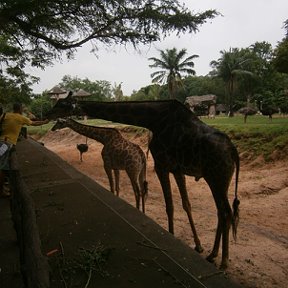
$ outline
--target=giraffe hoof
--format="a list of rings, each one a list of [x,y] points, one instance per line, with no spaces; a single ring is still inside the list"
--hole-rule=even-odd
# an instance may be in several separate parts
[[[217,256],[215,256],[211,254],[207,256],[206,259],[208,262],[213,263],[215,262],[215,257]]]
[[[225,262],[226,263],[221,263],[220,268],[220,270],[226,270],[228,268],[228,264]]]
[[[195,251],[199,252],[197,253],[202,253],[204,250],[200,244],[199,246],[195,246]]]

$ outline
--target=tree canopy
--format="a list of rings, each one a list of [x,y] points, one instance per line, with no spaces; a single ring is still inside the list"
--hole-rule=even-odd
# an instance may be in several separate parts
[[[91,94],[92,95],[88,98],[91,100],[104,101],[108,101],[112,99],[113,93],[112,89],[111,84],[110,82],[104,80],[100,80],[92,81],[87,78],[83,79],[81,79],[77,77],[73,77],[69,75],[65,75],[62,79],[58,86],[66,90],[71,90],[75,92],[76,92],[80,89],[82,89]]]
[[[276,48],[275,53],[274,65],[278,72],[284,73],[288,73],[288,18],[284,23],[284,27],[286,31],[286,35],[285,36],[280,43],[279,42]]]
[[[92,43],[94,51],[98,50],[100,44],[122,44],[131,43],[135,46],[141,43],[150,43],[168,35],[172,32],[197,32],[198,26],[219,14],[214,10],[208,10],[202,13],[193,14],[185,6],[174,0],[108,0],[104,1],[94,0],[63,0],[59,1],[51,0],[1,0],[0,5],[0,50],[1,62],[9,66],[14,62],[14,67],[23,68],[28,61],[32,66],[43,67],[61,56],[65,49],[68,57],[72,57],[76,49],[88,41]]]
[[[250,54],[247,49],[230,48],[229,52],[224,50],[220,51],[221,57],[216,61],[211,61],[210,65],[215,69],[214,72],[218,77],[222,78],[227,85],[228,96],[229,100],[229,115],[233,117],[234,101],[235,83],[240,75],[247,75],[251,77],[253,75],[250,71],[246,70],[246,66],[249,61],[251,61]]]
[[[279,72],[284,73],[288,73],[288,36],[287,38],[280,42],[277,47],[275,53],[274,65]]]
[[[173,49],[160,50],[160,58],[152,57],[148,59],[155,62],[148,67],[155,68],[160,68],[161,70],[156,71],[151,74],[153,84],[154,83],[167,83],[170,96],[171,99],[175,98],[175,93],[179,85],[181,85],[182,74],[190,74],[194,75],[197,73],[193,70],[194,64],[193,60],[200,56],[196,55],[187,56],[189,57],[183,59],[187,53],[187,49],[182,49],[178,52],[176,48],[171,48]]]

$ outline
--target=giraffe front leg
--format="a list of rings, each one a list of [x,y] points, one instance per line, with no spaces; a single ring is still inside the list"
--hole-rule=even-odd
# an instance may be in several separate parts
[[[186,186],[185,176],[183,174],[179,173],[173,173],[174,176],[181,195],[183,209],[186,211],[189,221],[193,235],[195,246],[195,250],[200,253],[202,253],[203,249],[195,227],[192,215],[190,202],[189,200],[187,191]]]
[[[109,182],[110,187],[110,191],[114,194],[115,194],[114,185],[113,177],[112,173],[112,169],[111,169],[108,167],[104,166],[104,169],[107,175]]]
[[[168,228],[170,233],[174,234],[174,224],[173,220],[174,212],[173,201],[172,197],[170,181],[169,177],[169,173],[165,171],[163,171],[155,166],[155,171],[159,179],[162,189],[166,205],[166,211],[168,219]]]

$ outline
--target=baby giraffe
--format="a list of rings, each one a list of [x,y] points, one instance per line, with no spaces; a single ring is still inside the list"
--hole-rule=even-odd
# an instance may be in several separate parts
[[[53,131],[67,127],[82,135],[95,140],[103,144],[104,146],[101,153],[104,164],[104,168],[109,180],[110,188],[111,192],[119,196],[119,170],[125,170],[131,182],[135,196],[136,202],[136,207],[140,210],[140,196],[142,200],[142,210],[145,214],[145,202],[148,195],[148,187],[146,179],[146,158],[144,153],[139,146],[125,139],[117,129],[113,128],[92,126],[82,124],[70,118],[66,119],[58,119],[56,123],[51,130]],[[112,170],[114,171],[115,181],[115,187],[114,182]]]

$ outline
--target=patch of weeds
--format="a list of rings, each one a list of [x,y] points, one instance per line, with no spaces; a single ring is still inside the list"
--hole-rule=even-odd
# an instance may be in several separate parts
[[[98,246],[91,249],[80,248],[79,251],[78,256],[79,257],[75,259],[76,268],[77,267],[84,271],[88,274],[94,271],[99,274],[103,277],[108,276],[108,272],[104,269],[108,256],[110,252],[110,249],[105,249],[103,245],[99,244]]]
[[[89,249],[87,248],[79,248],[75,256],[67,258],[64,254],[64,250],[62,244],[61,247],[62,253],[52,260],[55,263],[50,263],[54,274],[53,278],[60,278],[61,282],[65,288],[79,287],[87,288],[91,282],[91,278],[96,275],[100,275],[102,277],[108,277],[109,275],[105,268],[111,249],[109,248],[105,248],[102,244],[98,244],[98,245]]]

